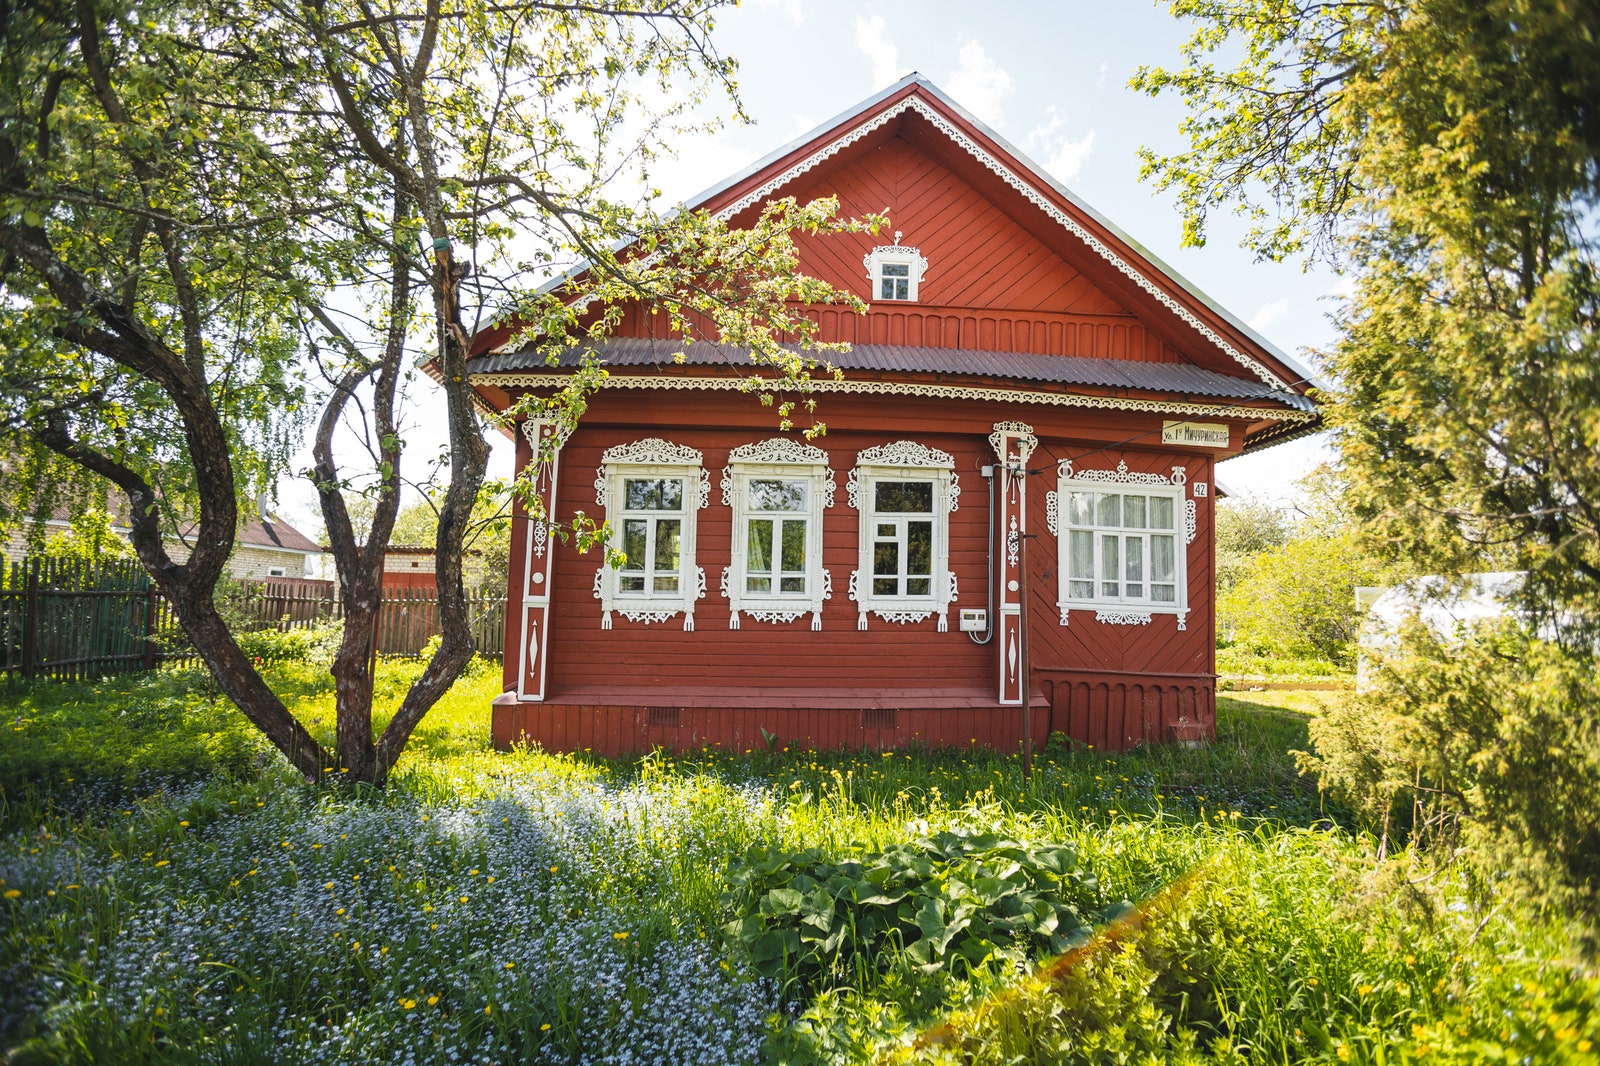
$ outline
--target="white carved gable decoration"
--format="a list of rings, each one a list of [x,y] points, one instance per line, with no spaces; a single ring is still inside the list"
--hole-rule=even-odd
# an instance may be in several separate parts
[[[720,592],[730,605],[730,629],[739,630],[741,615],[759,622],[778,624],[793,622],[810,613],[812,631],[821,631],[823,603],[832,597],[831,573],[822,566],[822,512],[834,505],[836,489],[834,471],[827,466],[829,456],[822,448],[785,438],[777,437],[732,448],[720,482],[722,504],[732,510],[733,527],[731,544],[736,563],[722,568]],[[745,593],[742,587],[744,532],[739,526],[749,517],[738,505],[738,475],[757,475],[765,468],[775,474],[801,474],[818,490],[809,502],[808,524],[807,587],[810,594],[804,601]]]
[[[718,219],[728,220],[771,196],[780,189],[907,112],[915,112],[1088,247],[1092,251],[1207,340],[1267,384],[1281,391],[1291,391],[1285,381],[1258,361],[1234,346],[1163,288],[1053,202],[1031,179],[1015,172],[923,100],[909,95],[796,163],[715,213]]]
[[[704,569],[694,565],[697,521],[696,511],[709,506],[711,485],[709,472],[703,468],[701,451],[658,438],[645,438],[630,444],[613,446],[605,451],[594,482],[596,503],[609,511],[613,493],[620,489],[624,476],[659,475],[686,479],[690,502],[686,505],[680,542],[679,592],[676,596],[636,600],[617,594],[617,571],[604,564],[596,571],[592,595],[602,603],[601,629],[611,629],[613,611],[638,624],[664,623],[680,613],[684,615],[683,630],[693,632],[695,603],[706,596],[707,583]]]

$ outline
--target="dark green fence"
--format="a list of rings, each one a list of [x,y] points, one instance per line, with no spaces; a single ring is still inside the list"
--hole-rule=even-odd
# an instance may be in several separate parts
[[[92,563],[36,558],[0,566],[0,676],[73,680],[151,669],[160,662],[193,661],[170,607],[137,562]],[[330,582],[246,582],[247,614],[258,628],[293,629],[340,621],[342,607]],[[375,636],[377,653],[416,656],[438,631],[437,591],[430,588],[385,589]],[[475,592],[468,597],[470,617],[479,654],[499,659],[504,639],[504,597]]]

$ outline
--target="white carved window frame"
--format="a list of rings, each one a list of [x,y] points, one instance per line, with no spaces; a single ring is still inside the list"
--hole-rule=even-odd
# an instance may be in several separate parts
[[[733,448],[721,481],[722,501],[732,512],[731,564],[722,573],[721,593],[730,602],[730,628],[739,629],[740,613],[760,622],[787,623],[811,613],[813,631],[820,630],[823,604],[832,594],[831,576],[823,564],[823,513],[834,504],[836,485],[825,450],[781,437]],[[783,518],[786,514],[806,518],[806,591],[786,594],[776,589],[770,594],[747,592],[747,522],[754,517]],[[807,487],[807,509],[802,512],[772,512],[751,510],[748,505],[748,485],[751,480],[803,480]],[[776,539],[773,548],[775,556],[782,550]]]
[[[869,613],[885,621],[900,624],[921,622],[937,615],[939,632],[948,632],[948,607],[959,597],[956,576],[948,567],[949,514],[958,509],[960,488],[953,455],[906,439],[861,451],[848,479],[848,503],[859,512],[859,566],[851,574],[849,595],[858,605],[858,630],[867,630]],[[932,593],[927,596],[875,596],[872,590],[876,485],[881,481],[919,481],[932,483]],[[906,512],[895,512],[901,518]]]
[[[869,281],[869,302],[881,300],[899,303],[919,301],[919,287],[928,269],[928,259],[916,248],[900,244],[901,232],[897,230],[894,235],[895,244],[878,246],[862,258]],[[890,264],[907,266],[908,294],[905,298],[882,296],[883,266]]]
[[[641,592],[619,590],[620,571],[604,564],[596,572],[593,595],[602,602],[602,629],[611,629],[613,611],[632,621],[647,624],[665,622],[680,613],[684,615],[683,630],[693,632],[695,603],[707,594],[704,570],[696,565],[696,537],[698,512],[709,504],[710,478],[699,451],[654,437],[605,450],[594,484],[597,504],[606,511],[608,521],[622,510],[612,504],[623,499],[623,482],[630,478],[681,478],[684,483],[678,589],[672,593],[661,593],[647,587]],[[619,549],[622,530],[619,522],[611,522],[611,548]]]
[[[1071,459],[1058,463],[1058,487],[1046,495],[1046,522],[1058,545],[1058,607],[1061,626],[1068,626],[1071,610],[1093,610],[1098,623],[1125,625],[1146,625],[1157,615],[1175,615],[1178,630],[1185,630],[1188,611],[1187,547],[1195,539],[1197,527],[1196,502],[1188,497],[1186,471],[1184,466],[1172,466],[1170,475],[1130,472],[1124,460],[1115,469],[1075,470]],[[1074,528],[1092,531],[1095,527],[1069,527],[1063,505],[1069,491],[1083,491],[1170,497],[1173,502],[1175,551],[1174,556],[1175,603],[1157,602],[1146,596],[1136,599],[1124,597],[1073,597],[1069,591],[1069,532]],[[1098,594],[1101,576],[1097,571],[1094,582]],[[1148,569],[1143,582],[1147,589],[1151,584]],[[1119,575],[1119,586],[1126,580]]]

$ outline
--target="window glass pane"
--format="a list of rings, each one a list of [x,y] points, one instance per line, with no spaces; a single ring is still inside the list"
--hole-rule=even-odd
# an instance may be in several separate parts
[[[1069,588],[1069,596],[1076,599],[1093,599],[1093,580],[1073,580],[1068,582]]]
[[[670,576],[655,576],[653,588],[657,592],[676,592],[678,589],[678,584],[679,578],[675,575]]]
[[[1068,524],[1074,526],[1092,526],[1094,522],[1094,493],[1073,491],[1069,493],[1068,514]]]
[[[920,521],[907,522],[907,560],[906,573],[916,575],[930,575],[932,571],[932,523]]]
[[[1150,500],[1149,513],[1149,528],[1158,529],[1173,529],[1173,499],[1168,496],[1151,496]]]
[[[1153,602],[1176,603],[1176,586],[1169,584],[1151,584],[1151,598]]]
[[[675,571],[679,568],[681,520],[675,519],[661,519],[656,521],[654,563],[653,568],[657,571]],[[676,578],[672,587],[676,588]]]
[[[1151,563],[1150,571],[1152,580],[1159,582],[1170,582],[1175,580],[1175,538],[1171,536],[1157,536],[1150,537]]]
[[[772,569],[772,542],[773,538],[772,520],[749,520],[746,555],[746,568],[749,573],[770,573]]]
[[[648,519],[628,519],[623,522],[623,533],[621,549],[628,558],[621,569],[625,571],[644,571],[648,556],[647,549],[647,539]]]
[[[1100,544],[1101,554],[1101,595],[1113,597],[1119,596],[1119,537],[1112,535],[1102,535]]]
[[[877,525],[877,536],[880,538],[891,538],[897,536],[897,525],[890,523]]]
[[[1114,494],[1103,494],[1098,497],[1097,506],[1097,524],[1104,527],[1117,527],[1121,525],[1121,513],[1120,506],[1122,497]]]
[[[881,289],[879,298],[889,300],[895,298],[894,293],[895,283],[893,279],[885,278],[881,282]]]
[[[676,478],[629,478],[624,480],[624,509],[629,510],[680,510],[682,506],[683,481]]]
[[[931,595],[931,578],[907,578],[907,596],[924,596]]]
[[[878,596],[891,596],[898,595],[899,582],[897,578],[873,578],[873,595]]]
[[[1072,531],[1069,535],[1069,555],[1068,574],[1071,579],[1092,579],[1094,575],[1093,533],[1085,531]]]
[[[1125,578],[1129,581],[1142,581],[1144,576],[1143,570],[1144,558],[1144,538],[1139,536],[1128,536],[1123,539],[1123,544],[1125,559]]]
[[[882,275],[886,277],[899,277],[903,278],[909,276],[909,264],[882,264]]]
[[[781,591],[787,593],[805,593],[805,578],[801,577],[784,577],[780,579]]]
[[[933,509],[933,483],[928,481],[880,481],[875,484],[875,510],[884,513],[931,513]]]
[[[790,572],[806,570],[806,523],[802,520],[789,520],[783,523],[782,538],[782,569]]]
[[[618,585],[619,591],[625,591],[640,592],[644,591],[645,583],[645,578],[642,576],[629,576],[625,574],[618,577]]]
[[[748,483],[748,506],[752,511],[804,511],[806,507],[806,482],[802,480],[751,479]]]
[[[746,591],[753,593],[769,593],[771,590],[771,584],[772,580],[770,576],[748,576],[746,582]]]
[[[1124,507],[1123,526],[1130,528],[1146,528],[1146,496],[1124,496]]]
[[[892,575],[896,576],[900,573],[899,560],[900,545],[895,541],[879,541],[874,544],[874,565],[873,574],[878,575]]]
[[[907,280],[903,279],[896,279],[895,286],[894,299],[903,300],[909,299],[909,284]]]

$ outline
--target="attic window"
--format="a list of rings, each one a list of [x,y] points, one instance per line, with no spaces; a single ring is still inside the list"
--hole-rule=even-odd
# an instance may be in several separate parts
[[[863,258],[871,287],[870,300],[917,301],[920,282],[927,269],[928,261],[917,248],[901,245],[901,231],[895,231],[893,245],[878,246]]]

